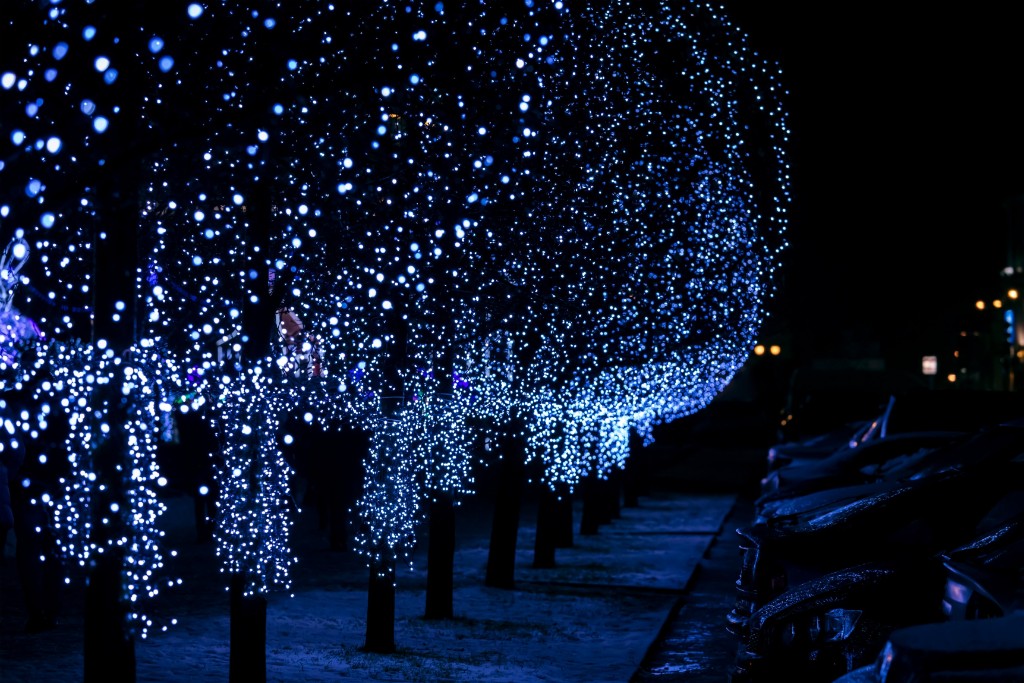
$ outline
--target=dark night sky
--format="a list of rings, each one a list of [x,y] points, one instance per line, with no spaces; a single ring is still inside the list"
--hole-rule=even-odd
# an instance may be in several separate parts
[[[978,297],[993,297],[1005,259],[1007,230],[1003,204],[1010,197],[1024,192],[1024,108],[1020,92],[1024,77],[1024,9],[1013,10],[1016,4],[988,2],[955,5],[915,2],[808,3],[785,0],[727,0],[723,6],[762,57],[780,64],[790,112],[793,197],[783,296],[777,303],[776,326],[787,320],[817,355],[831,355],[845,338],[877,343],[882,356],[907,350],[909,359],[940,350],[944,320],[956,316]]]

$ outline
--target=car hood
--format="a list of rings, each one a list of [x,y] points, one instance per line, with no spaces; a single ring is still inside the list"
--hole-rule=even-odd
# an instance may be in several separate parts
[[[937,672],[972,671],[1011,669],[1019,673],[1024,664],[1024,612],[1018,612],[1008,616],[988,619],[955,621],[925,624],[898,629],[892,632],[881,656],[879,666],[886,668],[890,680],[911,680],[911,671],[919,676]]]
[[[787,521],[792,522],[799,518],[809,519],[843,507],[859,503],[866,505],[878,504],[894,496],[903,495],[920,484],[896,481],[881,481],[833,488],[788,498],[783,498],[767,501],[760,507],[757,521],[771,524],[777,521]]]
[[[854,592],[873,589],[893,578],[903,565],[892,562],[866,563],[834,572],[806,582],[785,591],[755,611],[748,620],[747,627],[750,634],[755,634],[773,622],[783,620],[802,612],[839,606]]]
[[[835,571],[792,587],[774,598],[752,613],[746,624],[746,641],[748,651],[763,649],[773,627],[804,614],[828,611],[835,608],[861,610],[872,604],[892,602],[884,596],[897,596],[904,606],[909,619],[928,621],[928,615],[918,611],[930,602],[931,594],[936,590],[940,564],[935,557],[921,557],[908,560],[884,560],[866,563]]]

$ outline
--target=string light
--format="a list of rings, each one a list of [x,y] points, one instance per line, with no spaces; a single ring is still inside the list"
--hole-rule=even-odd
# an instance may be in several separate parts
[[[518,428],[549,483],[577,484],[589,471],[604,476],[624,464],[633,431],[650,443],[656,425],[699,411],[729,384],[754,345],[774,291],[789,199],[787,124],[778,74],[747,46],[743,34],[714,6],[694,2],[643,11],[623,0],[594,7],[535,0],[500,7],[481,1],[462,6],[385,0],[346,8],[319,3],[191,5],[162,26],[146,23],[136,50],[145,85],[139,110],[125,109],[117,94],[134,69],[102,14],[56,4],[43,10],[47,44],[30,45],[22,62],[0,69],[5,121],[11,122],[0,171],[0,219],[16,226],[2,274],[4,302],[18,285],[29,318],[7,307],[0,332],[3,388],[33,387],[33,415],[13,422],[4,445],[39,422],[41,406],[61,406],[68,422],[68,477],[54,503],[66,553],[82,562],[98,551],[85,521],[95,518],[92,450],[114,429],[132,443],[123,469],[127,503],[115,511],[127,531],[111,542],[130,549],[125,601],[158,591],[160,478],[153,454],[178,410],[201,411],[219,435],[217,549],[225,573],[244,576],[248,596],[290,586],[293,470],[277,440],[281,425],[299,413],[328,430],[352,426],[372,433],[359,509],[359,547],[370,563],[407,560],[428,499],[439,494],[471,495],[479,457],[472,444]],[[123,357],[79,340],[92,328],[92,268],[105,201],[87,177],[110,162],[133,125],[156,132],[141,176],[140,251],[134,320],[139,340]],[[115,382],[131,405],[126,423],[107,423],[94,388]]]

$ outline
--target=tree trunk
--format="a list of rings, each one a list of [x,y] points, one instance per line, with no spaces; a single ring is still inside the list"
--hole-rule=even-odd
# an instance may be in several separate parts
[[[389,560],[382,560],[378,562],[371,562],[368,589],[366,636],[364,648],[366,652],[385,654],[395,652],[395,640],[394,636],[396,591],[395,586],[395,567]]]
[[[556,542],[558,531],[558,506],[557,493],[546,485],[542,485],[539,498],[536,526],[533,567],[538,568],[551,568],[555,566]]]
[[[92,454],[95,479],[88,512],[92,525],[93,543],[104,552],[95,554],[87,570],[84,612],[84,678],[85,682],[136,681],[134,639],[131,635],[127,599],[123,591],[121,574],[126,558],[124,549],[113,549],[110,544],[122,535],[132,538],[131,521],[119,514],[110,514],[115,504],[122,510],[130,509],[129,487],[135,486],[124,473],[132,468],[124,425],[133,419],[130,403],[138,398],[122,395],[117,372],[111,382],[100,385],[92,397],[92,409],[104,412],[103,420],[114,428],[96,446]],[[141,74],[128,55],[130,40],[116,49],[124,59],[120,82],[126,116],[118,147],[125,153],[106,160],[88,181],[95,187],[95,220],[93,226],[93,276],[90,344],[95,345],[103,339],[113,357],[121,357],[136,340],[138,242],[142,159],[137,149],[143,148],[137,117],[141,88],[133,88],[130,84],[141,85]],[[130,18],[142,5],[125,5],[122,18]],[[116,61],[119,54],[109,55]]]
[[[573,507],[573,495],[568,485],[561,482],[556,487],[557,498],[555,515],[557,520],[555,544],[556,548],[569,548],[574,546]]]
[[[599,491],[600,482],[595,474],[591,472],[584,477],[581,483],[583,500],[579,534],[584,535],[593,535],[598,533],[601,515],[600,509],[601,503],[601,497]]]
[[[485,581],[486,586],[512,589],[515,583],[514,578],[517,540],[525,475],[525,444],[521,437],[509,437],[504,439],[496,495]]]
[[[244,594],[246,580],[244,574],[232,574],[230,585],[230,644],[229,677],[230,683],[266,683],[266,624],[267,602],[265,596],[258,595],[248,596]]]
[[[620,468],[616,467],[612,469],[606,482],[608,514],[611,520],[617,519],[621,519],[621,502],[622,480],[622,473]]]
[[[333,551],[348,551],[350,547],[348,529],[348,512],[346,501],[339,499],[338,491],[331,491],[331,498],[328,503],[329,515],[328,532],[329,548]]]
[[[125,604],[122,599],[121,576],[122,558],[119,553],[96,555],[90,565],[85,587],[84,618],[84,683],[107,683],[114,681],[133,683],[136,679],[136,668],[134,640],[127,630],[127,614]]]
[[[645,482],[644,464],[645,452],[642,440],[639,435],[631,430],[629,438],[629,454],[624,465],[623,478],[623,506],[628,507],[637,507],[639,503],[639,496],[645,492],[643,489]]]
[[[131,683],[136,680],[134,642],[128,617],[128,604],[123,588],[122,570],[126,561],[124,547],[112,543],[120,533],[130,533],[123,518],[109,512],[113,506],[125,506],[128,499],[122,470],[126,461],[127,447],[122,430],[116,428],[93,452],[93,465],[98,482],[91,499],[89,513],[93,521],[93,543],[104,552],[95,552],[88,566],[86,578],[84,614],[84,681],[94,683],[117,680]],[[112,424],[119,425],[127,421],[126,401],[112,395],[115,383],[102,386],[96,393],[96,405],[107,405],[107,417]]]
[[[639,506],[639,492],[638,481],[639,475],[637,458],[632,453],[627,459],[624,465],[622,478],[623,498],[623,507],[632,508]]]
[[[609,479],[595,476],[593,481],[594,495],[595,500],[594,507],[598,525],[605,525],[610,523],[613,518],[611,507],[611,488]]]
[[[428,559],[425,615],[425,619],[451,619],[453,615],[453,583],[455,540],[455,511],[454,500],[451,494],[438,493],[430,503],[429,512]]]

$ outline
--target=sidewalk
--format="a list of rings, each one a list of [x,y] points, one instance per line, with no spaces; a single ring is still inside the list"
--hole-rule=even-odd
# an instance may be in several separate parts
[[[748,525],[753,514],[753,502],[749,497],[741,495],[724,523],[722,533],[716,537],[692,577],[685,594],[680,598],[677,609],[667,621],[660,638],[654,642],[643,663],[629,683],[720,683],[729,680],[735,662],[738,639],[726,630],[725,616],[734,604],[739,555],[739,538],[734,529]]]
[[[454,604],[455,620],[423,620],[427,549],[417,548],[413,565],[398,571],[395,636],[398,651],[390,655],[364,654],[367,570],[358,554],[331,551],[311,512],[304,511],[296,525],[294,549],[301,562],[293,569],[293,595],[271,594],[267,614],[267,672],[269,681],[470,681],[627,683],[640,666],[737,499],[735,494],[656,492],[640,497],[638,506],[621,508],[621,516],[589,536],[575,535],[573,547],[557,549],[555,569],[532,568],[536,501],[524,500],[518,544],[515,590],[484,587],[490,515],[488,501],[470,498],[457,512]],[[229,604],[212,546],[195,544],[189,500],[171,499],[165,547],[180,550],[176,564],[185,584],[166,592],[166,607],[179,622],[167,632],[136,642],[138,683],[228,681]],[[80,587],[69,587],[60,626],[50,632],[26,635],[10,547],[0,574],[0,668],[5,683],[61,683],[80,679],[82,669]],[[581,509],[576,501],[576,530]]]

